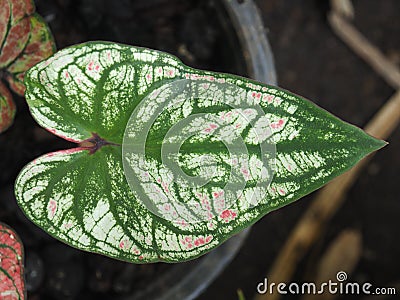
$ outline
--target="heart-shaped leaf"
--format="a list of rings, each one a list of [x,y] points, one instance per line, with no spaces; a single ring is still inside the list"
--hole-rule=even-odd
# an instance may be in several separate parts
[[[8,226],[0,222],[0,299],[9,300],[25,299],[25,294],[23,274],[23,246],[17,234]]]
[[[23,95],[25,88],[23,82],[24,72],[40,61],[50,56],[55,50],[54,42],[49,29],[46,24],[38,14],[34,13],[34,5],[32,0],[0,0],[0,71],[1,77],[7,80],[11,89],[19,95]],[[13,104],[11,94],[4,85],[0,82],[0,102],[0,133],[8,128],[12,123],[15,112],[15,105]]]
[[[22,170],[16,182],[16,195],[20,206],[33,222],[55,237],[78,248],[133,262],[182,261],[194,258],[205,253],[271,211],[287,204],[319,188],[331,179],[347,170],[367,154],[386,144],[369,136],[359,129],[340,120],[306,100],[282,89],[232,75],[196,70],[182,64],[177,58],[163,52],[104,42],[90,42],[65,49],[30,69],[25,79],[27,100],[33,116],[39,124],[57,135],[80,144],[77,148],[47,154],[33,161]]]

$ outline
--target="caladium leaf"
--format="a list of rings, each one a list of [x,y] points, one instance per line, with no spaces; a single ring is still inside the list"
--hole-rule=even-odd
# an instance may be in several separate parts
[[[47,154],[33,161],[22,170],[16,182],[15,190],[19,205],[32,221],[53,236],[77,248],[137,263],[161,261],[176,262],[194,258],[205,253],[271,211],[292,202],[322,186],[331,179],[347,170],[367,154],[382,147],[385,143],[371,137],[359,129],[340,120],[306,100],[287,91],[237,76],[197,70],[186,66],[173,56],[157,51],[106,42],[90,42],[65,49],[30,69],[25,79],[27,100],[32,114],[40,125],[57,135],[79,144],[77,148]]]
[[[10,300],[25,299],[25,294],[23,274],[23,246],[17,234],[8,226],[0,222],[0,299],[8,299]]]
[[[14,118],[16,109],[10,92],[5,85],[1,82],[0,83],[0,133],[4,131],[9,128],[9,127],[12,123]]]
[[[6,79],[11,89],[19,95],[23,95],[25,88],[23,82],[25,71],[40,61],[50,56],[55,50],[55,45],[49,29],[46,24],[38,14],[34,13],[34,5],[32,0],[0,0],[0,69],[1,79]],[[0,120],[0,133],[11,125],[15,112],[15,106],[12,101],[11,95],[5,86],[2,83],[0,91],[0,98],[5,99],[0,107],[2,109],[0,113],[8,116]]]

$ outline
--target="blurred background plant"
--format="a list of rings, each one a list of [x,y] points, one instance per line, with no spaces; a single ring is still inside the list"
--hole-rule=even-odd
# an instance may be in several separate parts
[[[35,8],[33,0],[3,0],[0,3],[0,85],[0,133],[4,131],[10,127],[15,116],[16,108],[11,94],[3,80],[7,82],[10,89],[17,94],[23,96],[25,89],[23,82],[25,71],[40,61],[50,56],[55,50],[55,45],[50,31],[43,19],[35,12]]]

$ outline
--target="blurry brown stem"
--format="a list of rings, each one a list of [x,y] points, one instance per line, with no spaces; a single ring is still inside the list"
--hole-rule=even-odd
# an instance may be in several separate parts
[[[336,13],[332,12],[328,16],[329,22],[334,32],[356,53],[371,65],[372,68],[385,79],[388,84],[392,86],[396,90],[400,88],[400,70],[391,62],[374,46],[350,23],[347,20]]]
[[[330,0],[331,8],[334,12],[348,19],[353,19],[354,17],[354,9],[352,4],[350,0]]]

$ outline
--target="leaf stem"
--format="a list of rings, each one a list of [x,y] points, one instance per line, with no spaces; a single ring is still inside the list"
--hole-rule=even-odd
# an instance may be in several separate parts
[[[92,137],[89,138],[79,143],[79,147],[89,150],[90,154],[93,154],[102,147],[105,146],[109,145],[116,146],[120,146],[120,144],[109,142],[102,138],[96,133],[92,133]]]

